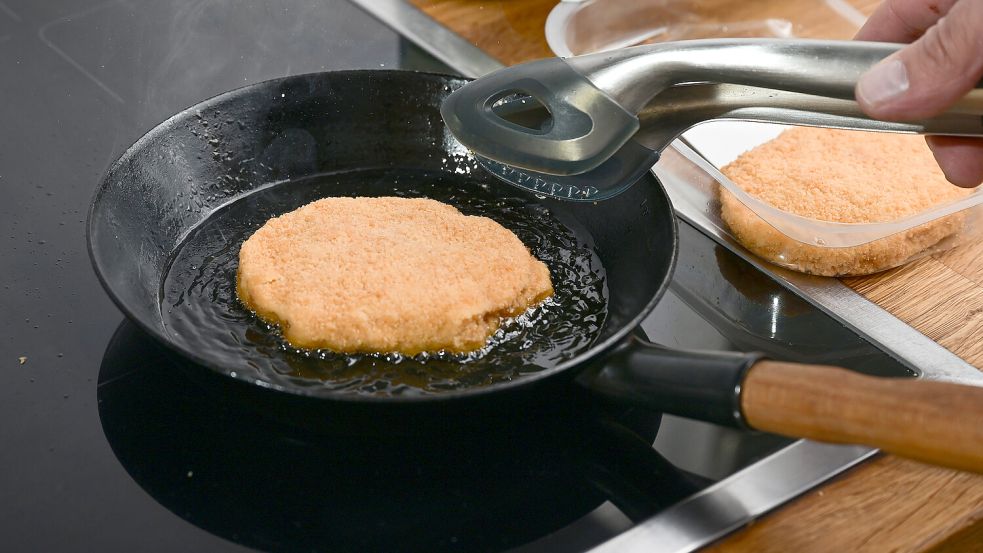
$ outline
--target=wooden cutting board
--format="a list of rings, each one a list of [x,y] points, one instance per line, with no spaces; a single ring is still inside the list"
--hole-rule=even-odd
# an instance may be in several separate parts
[[[983,551],[983,477],[928,466],[883,455],[843,475],[712,546],[707,550],[725,552],[811,552],[854,551],[931,552]],[[879,275],[843,280],[847,285],[983,371],[983,244],[975,244],[942,253]],[[409,0],[412,4],[506,65],[552,56],[544,35],[545,19],[557,0]],[[688,5],[706,20],[750,20],[760,13],[776,14],[792,8],[782,0],[695,0]],[[814,14],[798,11],[789,18],[798,22],[793,32],[801,37],[850,39],[853,27],[823,9]],[[879,2],[875,0],[850,0],[851,4],[868,15]]]

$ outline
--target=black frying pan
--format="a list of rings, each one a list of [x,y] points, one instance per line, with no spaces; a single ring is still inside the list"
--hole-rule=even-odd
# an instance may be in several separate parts
[[[88,217],[88,241],[94,267],[108,293],[130,319],[212,379],[233,385],[230,390],[307,411],[297,417],[326,417],[321,406],[333,406],[333,418],[360,427],[375,425],[384,431],[399,421],[423,429],[427,420],[441,428],[478,412],[505,420],[530,405],[567,404],[556,398],[590,394],[720,424],[747,425],[768,431],[824,440],[864,443],[923,460],[983,471],[983,427],[972,414],[983,413],[983,389],[937,383],[878,379],[838,369],[761,361],[758,355],[680,352],[667,350],[630,336],[663,294],[675,263],[677,231],[671,206],[659,183],[651,175],[617,197],[595,204],[574,204],[527,196],[483,173],[471,155],[445,129],[438,110],[443,98],[466,81],[452,77],[396,71],[357,71],[305,75],[265,82],[223,94],[184,111],[151,130],[115,163],[98,188]],[[395,195],[428,195],[498,219],[514,229],[539,257],[578,258],[564,266],[550,264],[558,295],[568,299],[537,322],[549,332],[514,330],[522,340],[505,340],[482,359],[470,361],[304,355],[284,349],[272,331],[242,309],[233,298],[235,258],[240,242],[269,218],[325,195]],[[586,313],[592,291],[603,297],[607,313]],[[962,413],[956,422],[947,416],[951,409]]]
[[[660,416],[649,411],[645,421],[593,416],[538,419],[536,426],[516,431],[401,436],[320,434],[280,423],[263,414],[226,403],[227,388],[198,388],[183,374],[176,374],[159,344],[125,320],[109,342],[99,375],[98,408],[105,436],[123,467],[149,495],[180,517],[212,533],[262,551],[468,552],[508,550],[569,525],[609,500],[633,521],[640,521],[709,485],[708,481],[680,471],[651,449]]]

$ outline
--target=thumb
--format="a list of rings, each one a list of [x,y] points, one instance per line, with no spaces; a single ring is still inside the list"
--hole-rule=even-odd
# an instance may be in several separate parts
[[[919,39],[879,63],[862,75],[856,88],[857,101],[867,114],[877,119],[894,120],[926,118],[939,114],[977,85],[983,74],[983,0],[961,0]]]

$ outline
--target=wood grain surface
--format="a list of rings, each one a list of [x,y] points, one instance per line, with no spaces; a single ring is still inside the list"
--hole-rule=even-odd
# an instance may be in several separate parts
[[[751,427],[772,433],[826,442],[869,445],[889,453],[924,462],[983,474],[983,388],[904,378],[878,378],[835,367],[768,361],[761,361],[753,366],[744,380],[741,398],[741,410]]]
[[[970,243],[920,260],[893,270],[870,276],[845,279],[846,284],[976,367],[983,370],[983,243]]]
[[[788,552],[804,553],[837,551],[914,553],[919,552],[946,553],[961,551],[983,551],[983,477],[883,455],[847,473],[707,549],[719,552]],[[942,253],[882,274],[843,280],[846,284],[978,368],[983,369],[983,243]],[[430,16],[507,65],[551,56],[543,31],[546,18],[557,0],[408,0]],[[770,17],[791,5],[802,6],[802,1],[768,0],[693,0],[688,6],[707,17],[725,20]],[[794,34],[803,38],[849,38],[853,29],[828,11],[829,2],[815,0],[813,9],[796,8]],[[847,0],[862,12],[870,13],[879,0]]]
[[[978,536],[983,518],[983,487],[978,476],[924,465],[890,456],[881,456],[818,488],[772,514],[706,549],[715,553],[781,553],[796,552],[906,553],[936,551],[964,551],[965,540]]]

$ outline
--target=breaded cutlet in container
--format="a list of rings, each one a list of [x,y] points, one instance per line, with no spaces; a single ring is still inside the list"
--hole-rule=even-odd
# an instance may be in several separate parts
[[[983,193],[950,186],[934,163],[922,137],[786,127],[781,125],[732,121],[713,121],[696,126],[664,150],[654,169],[680,214],[698,214],[700,222],[734,238],[759,257],[778,265],[801,272],[829,276],[864,275],[886,270],[981,237],[980,213]],[[849,39],[855,35],[867,16],[849,2],[794,0],[770,3],[755,10],[755,18],[749,21],[745,3],[702,3],[626,2],[622,0],[587,0],[558,3],[549,14],[545,30],[546,41],[556,56],[581,55],[649,43],[699,38],[754,37]],[[767,144],[785,130],[794,131],[776,143]]]
[[[787,126],[727,121],[705,123],[685,133],[686,143],[678,141],[665,151],[654,171],[670,192],[675,204],[700,213],[758,257],[785,268],[816,275],[840,277],[865,275],[884,271],[982,237],[983,190],[961,188],[946,182],[922,136]]]

